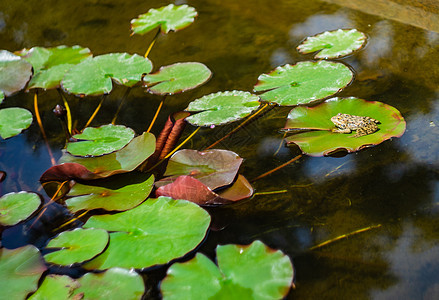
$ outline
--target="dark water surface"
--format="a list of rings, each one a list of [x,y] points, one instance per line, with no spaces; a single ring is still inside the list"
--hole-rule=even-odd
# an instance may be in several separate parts
[[[259,75],[286,63],[292,64],[312,57],[297,54],[295,48],[305,37],[327,30],[342,28],[355,28],[366,33],[369,39],[366,48],[343,60],[356,70],[356,81],[340,94],[384,102],[399,109],[407,121],[407,132],[400,138],[387,141],[375,147],[339,158],[317,158],[305,157],[272,175],[253,183],[257,192],[288,190],[284,193],[255,196],[252,200],[225,208],[209,209],[218,227],[224,230],[211,232],[200,250],[212,256],[217,244],[235,243],[245,244],[257,239],[288,254],[296,266],[296,288],[287,297],[294,299],[437,299],[439,292],[439,99],[437,87],[439,80],[439,39],[436,7],[427,1],[410,4],[406,1],[377,1],[369,8],[364,0],[361,7],[355,7],[357,1],[319,1],[285,0],[273,1],[200,0],[175,2],[189,4],[197,9],[199,16],[193,25],[179,32],[160,37],[149,57],[157,70],[161,65],[185,61],[198,61],[207,65],[215,75],[205,86],[169,99],[152,131],[157,134],[169,113],[184,109],[190,101],[209,93],[233,89],[251,91]],[[0,4],[0,48],[13,51],[34,46],[79,45],[90,48],[95,55],[111,52],[144,53],[154,33],[130,37],[129,24],[131,19],[151,8],[167,5],[169,1],[126,1],[106,0],[70,1],[2,0]],[[279,129],[283,127],[290,108],[276,108],[225,141],[219,147],[235,151],[245,159],[241,172],[251,179],[287,161],[300,153],[297,147],[282,147],[277,151],[282,139]],[[38,178],[52,164],[35,121],[29,130],[16,137],[0,142],[0,170],[7,171],[8,177],[0,186],[1,194],[19,190],[38,191],[43,195]],[[13,248],[30,243],[42,247],[53,234],[54,223],[64,223],[65,217],[62,206],[54,206],[30,231],[26,231],[32,220],[4,231],[1,239],[4,247]],[[117,121],[134,129],[139,133],[146,130],[160,99],[134,88]],[[63,143],[62,127],[50,111],[60,101],[56,92],[51,91],[41,95],[40,108],[54,154],[58,159]],[[237,126],[233,124],[228,126],[201,130],[186,147],[202,149]],[[73,115],[80,128],[85,122],[100,99],[71,99]],[[95,120],[93,126],[110,123],[124,88],[116,88]],[[5,100],[4,106],[19,106],[31,109],[32,94],[20,93]],[[310,247],[330,239],[372,226],[370,230],[310,251]],[[165,269],[152,276],[145,275],[148,285],[147,297],[156,295],[155,287]],[[196,128],[188,126],[185,137]]]

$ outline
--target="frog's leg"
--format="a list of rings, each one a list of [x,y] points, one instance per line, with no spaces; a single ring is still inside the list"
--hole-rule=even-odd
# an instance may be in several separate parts
[[[355,135],[351,136],[352,137],[359,137],[364,136],[370,134],[370,132],[369,132],[363,128],[358,128],[356,131]]]
[[[348,128],[341,129],[339,128],[335,128],[331,130],[333,131],[331,132],[338,133],[351,133],[352,130]]]

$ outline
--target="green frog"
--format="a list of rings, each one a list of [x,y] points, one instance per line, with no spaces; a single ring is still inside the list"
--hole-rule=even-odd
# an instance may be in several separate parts
[[[378,120],[368,117],[359,116],[347,114],[338,113],[338,114],[332,117],[331,120],[337,128],[333,129],[332,132],[345,133],[350,133],[351,131],[356,130],[356,134],[351,137],[358,137],[368,135],[377,132],[378,128],[377,124],[380,123]]]

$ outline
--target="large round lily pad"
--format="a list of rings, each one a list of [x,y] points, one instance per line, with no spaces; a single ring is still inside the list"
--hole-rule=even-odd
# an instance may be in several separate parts
[[[98,56],[93,58],[89,58],[74,66],[67,72],[61,83],[64,89],[71,93],[79,95],[97,95],[108,94],[112,89],[112,80],[120,84],[130,87],[141,81],[143,74],[149,73],[152,69],[152,64],[148,59],[136,54],[132,55],[125,53],[112,53]]]
[[[72,300],[73,291],[80,286],[79,282],[65,275],[58,275],[50,274],[45,277],[43,282],[36,292],[28,299],[31,300]]]
[[[295,107],[290,111],[285,128],[287,130],[304,130],[309,129],[313,131],[300,132],[292,135],[286,138],[287,143],[296,143],[306,155],[317,156],[328,155],[337,151],[343,150],[349,152],[354,152],[367,147],[373,146],[393,137],[400,137],[404,132],[406,127],[406,123],[400,112],[396,108],[380,102],[374,101],[368,101],[356,98],[332,98],[312,108],[306,107]],[[379,121],[378,130],[370,134],[358,137],[354,137],[356,132],[347,133],[332,132],[336,128],[331,119],[339,113],[356,116],[369,117]]]
[[[0,225],[5,225],[9,226],[14,225],[27,218],[34,213],[41,204],[41,200],[39,196],[34,193],[26,192],[22,191],[17,193],[10,193],[3,195],[0,199]]]
[[[8,51],[4,50],[0,50],[0,91],[2,91],[5,96],[9,96],[18,91],[24,88],[26,84],[29,80],[32,75],[32,65],[25,60],[18,56]]]
[[[144,34],[160,26],[161,33],[167,33],[170,31],[177,31],[183,29],[193,23],[194,19],[198,14],[194,8],[187,5],[180,5],[168,4],[170,5],[155,9],[151,9],[146,13],[138,16],[138,18],[131,20],[131,28],[134,34]]]
[[[108,124],[96,128],[90,127],[85,128],[82,133],[74,135],[73,138],[77,139],[78,141],[68,143],[66,149],[70,154],[78,156],[98,156],[110,153],[119,150],[125,146],[133,139],[135,134],[132,129],[121,125],[116,125]]]
[[[114,267],[133,268],[145,268],[166,263],[173,259],[180,257],[192,250],[203,240],[210,223],[210,217],[207,212],[194,203],[182,200],[175,200],[165,197],[160,197],[156,199],[149,199],[138,206],[128,211],[112,215],[92,216],[83,227],[90,228],[101,228],[110,232],[110,241],[108,247],[103,253],[84,265],[85,269],[105,269]]]
[[[61,265],[69,265],[77,263],[81,263],[94,257],[102,252],[108,243],[109,237],[107,232],[102,229],[84,229],[78,228],[71,231],[67,231],[63,232],[49,242],[46,248],[59,248],[59,250],[49,253],[44,256],[45,260],[51,263]]]
[[[253,90],[264,93],[260,95],[262,100],[286,106],[305,104],[325,98],[335,94],[348,85],[353,80],[353,73],[347,66],[341,63],[324,61],[313,62],[309,61],[305,61],[292,65],[287,64],[281,67],[278,67],[269,73],[260,75]]]
[[[23,108],[15,107],[9,107],[11,108],[0,109],[0,137],[6,139],[17,135],[30,126],[33,120],[33,117],[31,112]]]
[[[367,38],[365,34],[354,29],[340,29],[333,31],[327,31],[308,38],[297,47],[298,51],[305,54],[319,51],[314,57],[318,59],[329,59],[336,58],[348,55],[354,51],[360,49],[366,42]]]
[[[181,299],[182,295],[187,299],[282,299],[288,293],[294,277],[294,271],[290,259],[280,251],[273,251],[258,240],[248,246],[228,245],[217,247],[217,255],[218,267],[203,254],[197,254],[195,258],[185,263],[176,263],[170,267],[161,285],[161,289],[164,299]]]
[[[194,125],[201,126],[221,125],[224,124],[239,120],[249,115],[260,106],[259,97],[248,92],[240,91],[227,91],[207,95],[191,102],[185,111],[198,112],[186,118],[186,121]]]
[[[147,87],[149,92],[161,95],[180,93],[198,87],[210,79],[212,73],[204,64],[196,62],[186,62],[184,63],[178,63],[163,67],[160,68],[158,72],[147,75],[143,78],[144,83]]]
[[[34,245],[28,245],[23,247],[11,250],[4,248],[0,248],[0,284],[1,298],[11,300],[21,300],[26,298],[27,294],[36,290],[38,286],[38,281],[42,274],[46,269],[41,257],[39,250]]]

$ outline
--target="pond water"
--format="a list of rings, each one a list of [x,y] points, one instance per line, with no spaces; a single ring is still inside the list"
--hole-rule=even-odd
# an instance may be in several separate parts
[[[151,132],[158,134],[169,113],[184,109],[191,100],[213,92],[231,90],[251,91],[259,75],[287,63],[292,64],[312,57],[298,54],[295,48],[305,37],[324,31],[340,28],[356,28],[368,35],[368,44],[364,49],[343,60],[356,71],[356,80],[339,95],[381,101],[399,109],[407,122],[407,130],[402,137],[389,140],[375,147],[342,157],[304,158],[254,183],[255,192],[283,191],[275,194],[255,196],[252,200],[227,207],[209,209],[218,231],[211,231],[199,250],[213,257],[217,244],[247,244],[257,239],[276,249],[280,249],[291,257],[296,269],[296,289],[289,292],[288,299],[434,299],[439,297],[439,98],[436,85],[439,80],[439,26],[438,7],[429,1],[410,3],[406,1],[312,1],[284,0],[274,1],[198,0],[174,2],[195,7],[199,15],[194,24],[179,32],[160,37],[149,56],[156,71],[159,66],[184,61],[198,61],[207,65],[215,75],[206,85],[192,91],[170,98]],[[125,1],[103,0],[63,1],[16,0],[0,2],[0,48],[12,51],[35,46],[79,45],[90,48],[95,55],[111,52],[144,53],[154,34],[130,37],[129,21],[149,9],[167,5],[169,1]],[[276,108],[221,143],[218,147],[234,151],[245,159],[241,171],[249,180],[289,160],[300,153],[296,146],[284,147],[279,129],[283,127],[290,108]],[[0,170],[7,172],[7,179],[0,184],[0,194],[23,190],[43,192],[39,180],[40,175],[51,166],[50,157],[35,121],[29,130],[16,137],[0,141]],[[54,234],[52,230],[68,218],[60,205],[53,205],[46,214],[29,229],[34,219],[3,231],[1,244],[9,249],[31,243],[41,248]],[[161,98],[144,93],[140,88],[133,90],[118,119],[118,123],[131,127],[138,133],[146,131]],[[55,159],[60,157],[64,139],[62,128],[51,110],[60,101],[56,92],[46,92],[40,103],[43,121]],[[236,124],[200,130],[186,147],[194,149],[203,149],[234,128]],[[99,98],[71,99],[72,113],[79,127],[84,124],[98,102]],[[124,92],[124,88],[116,88],[92,124],[96,126],[110,122]],[[32,94],[20,93],[6,99],[4,106],[18,106],[32,109]],[[145,275],[149,290],[145,297],[157,297],[156,285],[167,269],[160,269]],[[309,247],[364,228],[369,229],[310,251]],[[196,128],[188,126],[183,136],[189,135]]]

